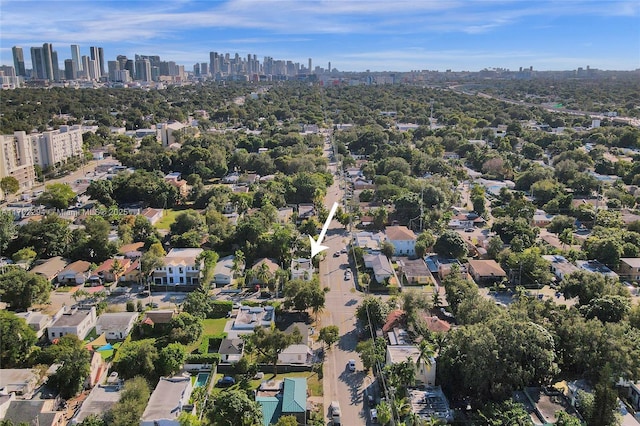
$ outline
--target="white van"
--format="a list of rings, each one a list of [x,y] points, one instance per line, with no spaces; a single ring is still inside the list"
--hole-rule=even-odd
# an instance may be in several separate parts
[[[333,426],[342,424],[341,423],[341,412],[339,404],[337,401],[332,401],[330,405],[330,412]]]

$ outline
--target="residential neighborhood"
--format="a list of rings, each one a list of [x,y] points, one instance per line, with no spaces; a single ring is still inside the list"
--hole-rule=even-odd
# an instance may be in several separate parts
[[[135,130],[114,105],[113,127],[96,120],[44,132],[42,137],[16,130],[3,136],[3,144],[69,144],[67,158],[55,157],[14,186],[3,185],[0,212],[0,296],[3,340],[0,363],[0,418],[8,425],[339,425],[615,425],[639,425],[640,335],[640,129],[627,124],[604,122],[469,94],[453,82],[425,88],[414,85],[306,85],[288,80],[282,84],[229,84],[207,93],[220,101],[206,120],[193,109],[179,119],[146,119]],[[518,96],[516,85],[491,85],[493,96]],[[421,91],[434,98],[435,116]],[[56,136],[76,131],[83,143],[77,151],[78,137]],[[380,96],[396,109],[381,109]],[[312,244],[323,245],[319,254],[312,256]],[[151,95],[142,92],[128,95],[141,100]],[[590,96],[581,85],[574,96]],[[545,92],[531,81],[531,91]]]

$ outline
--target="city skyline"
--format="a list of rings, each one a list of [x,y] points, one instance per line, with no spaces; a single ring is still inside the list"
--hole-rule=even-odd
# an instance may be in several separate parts
[[[306,64],[311,57],[315,66],[327,67],[328,63],[342,71],[478,70],[497,67],[513,69],[532,66],[536,70],[565,70],[588,66],[600,69],[630,70],[640,68],[640,3],[633,1],[596,2],[579,0],[568,2],[540,1],[536,3],[510,0],[490,2],[450,1],[392,2],[378,1],[259,1],[243,0],[207,2],[186,0],[169,2],[132,1],[128,2],[56,1],[43,3],[8,1],[0,1],[0,24],[3,29],[0,41],[0,64],[13,65],[12,46],[21,46],[25,52],[49,42],[58,53],[58,62],[64,70],[64,59],[72,59],[70,45],[80,45],[82,55],[89,55],[90,46],[104,47],[104,64],[118,55],[159,55],[165,60],[183,64],[188,71],[196,63],[208,62],[210,51],[237,53],[241,56],[254,53],[260,61],[265,56]],[[31,55],[24,53],[25,68],[32,69]]]

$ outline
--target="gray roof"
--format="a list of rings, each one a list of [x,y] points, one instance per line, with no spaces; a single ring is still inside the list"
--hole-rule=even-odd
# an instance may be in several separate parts
[[[71,311],[60,316],[51,326],[51,328],[56,327],[72,327],[77,326],[82,323],[85,319],[91,312],[91,310],[85,310],[75,309]]]
[[[13,392],[22,391],[29,383],[35,384],[37,381],[37,376],[33,369],[0,369],[0,388],[5,388],[6,386],[8,392]]]
[[[86,418],[92,414],[101,415],[111,408],[119,399],[121,393],[116,386],[105,386],[99,385],[94,387],[85,401],[83,402],[81,407],[74,420],[80,423]]]
[[[168,378],[161,377],[149,400],[146,408],[142,416],[142,421],[151,421],[165,419],[177,419],[181,411],[182,406],[188,404],[191,392],[191,377],[177,377]]]
[[[137,318],[139,314],[136,312],[118,312],[114,313],[105,313],[101,315],[97,318],[96,327],[100,327],[104,331],[118,331],[127,328],[128,325]]]
[[[242,339],[230,339],[226,338],[222,340],[219,351],[220,354],[233,355],[238,355],[243,353],[243,343],[244,343]]]
[[[5,415],[3,419],[10,420],[15,424],[25,423],[30,424],[38,424],[41,426],[52,425],[57,414],[58,413],[44,411],[47,401],[43,400],[15,400],[10,403]]]

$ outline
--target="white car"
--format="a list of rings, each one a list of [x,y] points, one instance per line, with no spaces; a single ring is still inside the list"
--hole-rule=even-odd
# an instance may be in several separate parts
[[[346,270],[344,275],[344,279],[348,281],[349,280],[352,278],[352,275],[350,270]]]
[[[350,359],[348,362],[348,369],[353,372],[356,371],[356,364],[354,359]]]
[[[330,405],[330,413],[333,425],[340,425],[341,423],[341,412],[339,403],[336,401],[332,401]]]

